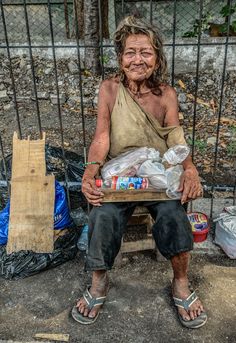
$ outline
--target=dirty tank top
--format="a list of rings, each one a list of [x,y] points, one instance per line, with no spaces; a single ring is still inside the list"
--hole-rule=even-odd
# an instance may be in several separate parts
[[[159,121],[152,115],[143,110],[139,104],[133,99],[122,83],[120,83],[118,89],[116,100],[111,115],[110,142],[110,148],[108,156],[109,159],[116,157],[122,153],[135,148],[144,147],[153,148],[159,151],[162,156],[167,149],[177,144],[186,144],[182,127],[178,126],[161,127]]]

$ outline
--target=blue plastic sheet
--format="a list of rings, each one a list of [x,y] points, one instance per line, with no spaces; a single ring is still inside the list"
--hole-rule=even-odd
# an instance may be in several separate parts
[[[10,212],[10,203],[8,202],[6,206],[0,213],[0,245],[3,245],[7,243],[8,233],[9,214]]]

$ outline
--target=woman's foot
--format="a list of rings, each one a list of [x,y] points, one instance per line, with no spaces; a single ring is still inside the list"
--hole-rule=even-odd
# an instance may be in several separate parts
[[[92,285],[89,290],[90,295],[94,298],[96,298],[105,297],[108,291],[109,282],[108,280],[108,276],[106,271],[95,271],[93,272],[92,281]],[[85,317],[92,319],[96,317],[102,306],[102,303],[101,305],[97,305],[89,309],[88,304],[83,295],[78,301],[76,305],[77,311]]]
[[[189,306],[188,310],[185,309],[181,307],[177,306],[179,314],[183,319],[185,321],[190,321],[195,319],[200,316],[203,311],[204,313],[204,309],[202,304],[200,300],[198,299],[197,299]],[[188,280],[187,278],[179,279],[174,278],[172,284],[172,294],[174,298],[176,298],[184,300],[188,298],[190,296],[191,292],[188,285]]]

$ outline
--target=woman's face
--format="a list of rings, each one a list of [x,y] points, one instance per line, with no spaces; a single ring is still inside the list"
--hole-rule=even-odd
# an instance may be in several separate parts
[[[126,40],[125,46],[123,54],[121,58],[121,67],[129,81],[139,82],[149,78],[157,67],[157,56],[155,51],[148,36],[144,34],[131,34]]]

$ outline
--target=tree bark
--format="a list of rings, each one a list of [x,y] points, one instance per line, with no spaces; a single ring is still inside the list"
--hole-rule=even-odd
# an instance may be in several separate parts
[[[109,30],[108,13],[108,0],[104,0],[102,1],[101,2],[101,8],[102,16],[101,14],[102,24],[103,38],[109,39]]]
[[[77,33],[76,26],[78,23],[78,37],[79,39],[83,39],[84,37],[84,0],[74,0],[73,3],[73,24],[72,37],[76,36],[76,31]]]
[[[91,72],[100,73],[101,71],[100,51],[99,44],[100,37],[99,28],[99,0],[74,0],[74,29],[77,21],[78,25],[78,34],[80,39],[84,39],[85,46],[87,46],[85,49],[85,65],[86,69],[93,71]],[[108,0],[101,0],[101,9],[102,31],[102,38],[109,38],[108,8]],[[75,28],[73,31],[73,36],[77,35]]]
[[[85,67],[92,72],[97,74],[101,74],[100,52],[99,45],[99,13],[98,0],[86,0],[84,3],[84,40],[86,48],[85,49]]]

